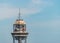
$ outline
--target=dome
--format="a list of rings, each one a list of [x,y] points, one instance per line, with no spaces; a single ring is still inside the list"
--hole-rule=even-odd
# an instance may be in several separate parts
[[[15,24],[27,24],[22,20],[16,20]]]

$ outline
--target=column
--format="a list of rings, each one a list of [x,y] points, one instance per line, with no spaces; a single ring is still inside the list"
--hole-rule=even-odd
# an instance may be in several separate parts
[[[20,37],[19,36],[18,43],[22,43],[22,41]]]
[[[27,43],[27,38],[25,38],[25,43]]]
[[[15,37],[13,35],[13,43],[15,43]]]

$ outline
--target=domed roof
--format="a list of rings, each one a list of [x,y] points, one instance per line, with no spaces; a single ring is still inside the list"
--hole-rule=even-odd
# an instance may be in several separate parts
[[[26,24],[22,19],[20,20],[16,20],[15,24]]]

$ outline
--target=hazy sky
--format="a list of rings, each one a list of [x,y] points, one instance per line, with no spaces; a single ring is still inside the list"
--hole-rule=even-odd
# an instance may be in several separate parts
[[[11,33],[13,29],[13,25],[15,21],[18,17],[19,8],[20,8],[20,12],[22,17],[26,23],[27,25],[27,30],[29,33],[28,37],[27,41],[28,39],[27,43],[60,43],[60,0],[0,0],[0,43],[13,43],[12,40],[12,38]]]

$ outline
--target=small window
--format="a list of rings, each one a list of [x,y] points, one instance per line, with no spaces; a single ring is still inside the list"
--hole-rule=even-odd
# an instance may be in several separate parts
[[[17,28],[21,28],[20,27],[19,23],[18,25],[16,25]]]
[[[23,28],[25,26],[23,25],[19,25],[19,24],[15,26],[18,28]]]

